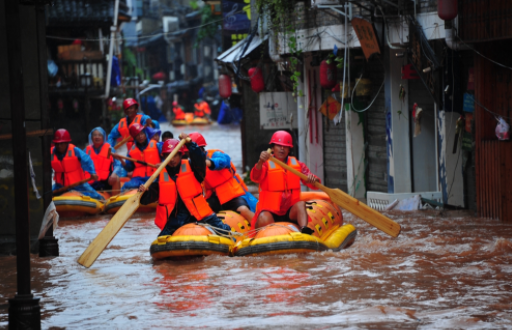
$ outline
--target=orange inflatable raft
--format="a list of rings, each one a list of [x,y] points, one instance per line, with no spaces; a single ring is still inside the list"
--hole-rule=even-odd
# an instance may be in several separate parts
[[[314,200],[306,202],[307,212],[310,220],[308,225],[314,232],[312,235],[304,234],[300,232],[296,224],[284,222],[279,222],[265,227],[258,231],[254,237],[241,240],[235,244],[232,250],[232,256],[252,256],[315,252],[329,250],[338,251],[351,245],[355,239],[357,232],[356,228],[350,224],[343,225],[343,217],[340,208],[329,201],[325,200]]]
[[[108,199],[105,205],[104,211],[107,213],[112,214],[116,213],[123,204],[131,197],[137,193],[137,189],[132,189],[118,195],[113,196]],[[141,204],[137,210],[137,212],[143,213],[154,212],[156,211],[157,202],[146,205]]]

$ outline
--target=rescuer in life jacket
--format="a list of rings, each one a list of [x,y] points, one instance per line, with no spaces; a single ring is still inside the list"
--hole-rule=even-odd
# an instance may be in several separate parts
[[[120,120],[118,124],[115,125],[111,131],[108,137],[108,143],[113,147],[115,146],[118,139],[123,140],[121,139],[125,138],[131,135],[129,130],[132,125],[136,123],[142,125],[142,126],[146,125],[154,127],[154,124],[149,116],[138,112],[139,104],[135,99],[131,98],[124,99],[123,106],[124,112],[126,116]],[[128,150],[130,150],[133,144],[133,139],[131,139],[126,143]]]
[[[173,105],[174,120],[185,120],[185,113],[182,108],[178,103],[177,101],[173,101],[172,105]]]
[[[195,110],[194,113],[195,117],[203,118],[211,114],[211,110],[207,102],[200,98],[199,98],[195,104],[194,106]]]
[[[130,189],[137,189],[140,185],[145,183],[156,170],[157,169],[146,164],[158,165],[161,161],[160,157],[161,149],[161,144],[153,140],[149,140],[146,133],[146,129],[140,124],[136,123],[130,126],[130,133],[134,141],[132,148],[128,150],[128,157],[129,157],[144,163],[134,162],[127,160],[125,162],[124,169],[128,172],[133,171],[131,180],[125,183],[122,188],[123,192]]]
[[[302,232],[310,235],[313,231],[307,227],[308,219],[305,202],[300,200],[301,182],[300,178],[294,174],[285,170],[277,164],[269,160],[271,154],[264,150],[260,155],[260,159],[253,168],[250,175],[252,181],[258,183],[260,193],[255,216],[252,222],[252,228],[259,228],[277,222],[294,222],[298,224]],[[302,183],[313,189],[319,189],[314,186],[314,182],[319,182],[318,177],[311,173],[307,166],[292,156],[289,156],[290,150],[293,146],[292,137],[287,131],[278,131],[273,134],[270,143],[272,151],[274,157],[300,172],[308,176],[308,181],[302,180]]]
[[[113,157],[114,150],[109,143],[106,142],[106,132],[100,127],[95,127],[90,133],[88,138],[89,144],[84,151],[92,160],[94,164],[98,178],[96,181],[89,181],[90,186],[97,191],[107,190],[111,190],[113,195],[120,193],[120,179],[125,173],[122,162]]]
[[[254,210],[251,209],[246,199],[246,193],[241,178],[236,175],[236,168],[231,162],[230,156],[222,151],[217,149],[205,150],[207,144],[203,136],[199,132],[190,133],[191,139],[198,145],[206,156],[206,175],[204,180],[204,184],[206,191],[206,198],[211,208],[217,213],[223,210],[231,210],[240,213],[246,219],[251,220],[254,216]]]
[[[54,145],[51,150],[51,164],[54,171],[54,179],[55,183],[52,188],[54,190],[70,185],[87,178],[84,172],[88,172],[92,180],[97,180],[98,178],[92,159],[84,152],[72,144],[69,132],[65,129],[59,129],[55,132],[53,141]],[[94,190],[89,183],[85,182],[71,189],[78,191],[84,195],[91,197],[98,200],[104,200],[104,197]]]
[[[181,226],[196,221],[207,224],[213,227],[222,229],[221,234],[228,234],[224,231],[231,231],[230,226],[223,223],[209,206],[204,197],[201,184],[206,174],[206,168],[205,155],[195,142],[191,141],[186,144],[189,151],[190,159],[183,159],[183,149],[176,154],[160,174],[158,181],[153,182],[147,190],[142,183],[139,188],[139,192],[144,192],[139,203],[146,205],[158,201],[155,220],[155,224],[162,230],[158,236],[171,235]],[[174,149],[178,145],[179,141],[175,139],[169,139],[162,145],[162,158],[165,159]],[[190,136],[182,133],[179,138],[185,139]]]
[[[150,140],[153,140],[157,142],[161,142],[160,141],[161,130],[159,129],[148,127],[147,126],[146,131],[147,135]]]

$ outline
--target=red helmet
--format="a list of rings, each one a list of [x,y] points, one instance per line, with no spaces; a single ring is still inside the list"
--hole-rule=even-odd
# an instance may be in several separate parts
[[[58,143],[71,142],[71,138],[69,132],[65,129],[58,129],[54,134],[53,143]]]
[[[291,134],[285,131],[276,131],[273,135],[269,144],[275,144],[289,147],[293,147],[293,140]]]
[[[129,128],[129,132],[132,137],[132,138],[136,138],[136,136],[144,130],[144,126],[143,126],[138,123],[133,123]]]
[[[123,105],[123,109],[125,110],[134,105],[136,105],[138,109],[139,105],[138,103],[135,99],[131,98],[128,98],[124,100]]]
[[[178,104],[178,102],[177,101],[173,101],[172,105],[175,106],[179,105]]]
[[[199,147],[203,147],[207,145],[206,141],[202,135],[200,133],[196,132],[193,132],[189,134],[189,135],[193,142],[195,142]]]
[[[175,139],[169,139],[164,142],[162,146],[162,154],[166,154],[171,153],[180,142],[179,140]],[[183,155],[184,152],[183,147],[180,150],[180,151]]]

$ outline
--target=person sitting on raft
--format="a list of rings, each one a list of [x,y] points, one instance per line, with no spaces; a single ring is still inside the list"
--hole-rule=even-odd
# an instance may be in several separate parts
[[[174,120],[185,120],[185,113],[183,110],[181,106],[179,106],[177,101],[173,101],[172,105],[173,105]]]
[[[141,113],[138,113],[139,104],[135,99],[131,98],[124,99],[123,106],[124,112],[126,116],[119,121],[119,123],[114,126],[110,133],[108,137],[108,142],[111,146],[115,147],[117,139],[122,139],[126,138],[131,135],[129,130],[132,125],[135,124],[154,126],[151,117]],[[129,151],[133,145],[133,139],[130,139],[126,144]]]
[[[98,176],[95,169],[92,159],[84,152],[77,147],[70,143],[72,141],[69,132],[65,129],[58,129],[54,135],[53,142],[55,146],[51,148],[51,165],[55,173],[54,178],[55,183],[51,190],[56,190],[74,184],[87,178],[84,172],[88,172],[92,180],[98,180]],[[98,200],[104,200],[104,197],[93,189],[89,183],[85,182],[72,188],[74,190],[78,191],[82,194]]]
[[[84,151],[92,160],[98,176],[98,179],[94,181],[89,181],[90,186],[97,191],[111,190],[113,194],[118,194],[120,190],[120,177],[124,174],[124,170],[120,161],[112,157],[114,150],[109,143],[106,142],[106,132],[100,127],[95,127],[88,136],[89,144]]]
[[[252,221],[252,228],[258,228],[266,226],[275,222],[293,222],[298,224],[302,232],[310,235],[313,231],[307,227],[308,221],[308,216],[306,210],[306,205],[304,201],[300,201],[301,179],[291,172],[287,171],[277,164],[269,160],[271,154],[264,150],[260,155],[259,160],[251,171],[250,177],[252,181],[259,184],[259,189],[260,193],[255,216]],[[292,136],[286,131],[278,131],[273,134],[270,143],[274,157],[300,172],[308,176],[308,181],[302,180],[302,183],[313,189],[319,189],[314,186],[314,182],[319,182],[318,177],[311,173],[307,166],[292,156],[289,156],[290,150],[293,146]]]
[[[149,140],[146,133],[146,129],[141,125],[136,123],[130,126],[130,133],[135,142],[132,147],[128,152],[128,156],[140,162],[133,162],[129,160],[125,161],[124,169],[128,172],[134,171],[133,172],[131,180],[125,183],[122,188],[122,192],[131,189],[137,189],[140,185],[145,183],[156,170],[156,168],[147,164],[157,165],[161,162],[160,158],[161,148],[161,144],[153,140]]]
[[[253,218],[254,214],[245,198],[246,193],[241,183],[236,179],[236,169],[232,163],[229,155],[218,149],[204,150],[207,144],[203,136],[199,132],[190,133],[191,139],[198,145],[206,156],[206,174],[204,182],[207,200],[210,206],[217,212],[224,210],[231,210],[240,213],[244,218],[249,220]]]
[[[205,118],[206,116],[211,114],[211,110],[207,102],[200,98],[199,98],[195,104],[194,105],[195,109],[194,110],[194,116],[200,118]]]
[[[188,223],[197,221],[223,230],[219,234],[227,234],[223,231],[231,231],[231,227],[223,223],[209,206],[204,197],[201,184],[206,174],[206,163],[204,154],[195,142],[191,141],[186,144],[189,151],[190,159],[183,159],[183,148],[178,152],[160,174],[159,180],[152,183],[147,190],[142,183],[138,190],[143,193],[140,200],[141,205],[146,205],[158,201],[156,212],[155,223],[161,230],[158,236],[171,235],[180,227]],[[164,160],[180,142],[175,138],[165,141],[162,147],[162,156]],[[184,139],[190,136],[182,133],[179,138]]]
[[[158,142],[160,141],[161,130],[159,129],[148,127],[146,129],[147,134],[149,139]]]

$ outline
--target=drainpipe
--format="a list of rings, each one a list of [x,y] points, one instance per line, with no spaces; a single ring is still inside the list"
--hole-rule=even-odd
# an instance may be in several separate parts
[[[454,30],[451,28],[447,29],[445,29],[445,41],[448,47],[453,50],[458,51],[469,50],[471,49],[468,45],[464,43],[459,40],[455,40],[454,37],[455,37]]]
[[[105,93],[104,97],[106,100],[109,96],[110,90],[110,83],[112,71],[113,54],[114,48],[114,42],[117,29],[117,25],[119,5],[119,0],[115,1],[113,26],[111,26],[111,33],[109,49],[109,57],[107,71],[107,75],[105,83]],[[106,118],[106,112],[102,115]]]
[[[269,31],[269,56],[273,62],[277,62],[276,63],[285,61],[284,60],[284,59],[279,56],[277,49],[277,45],[278,43],[277,36],[272,28]]]

